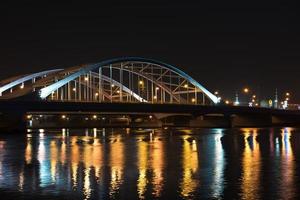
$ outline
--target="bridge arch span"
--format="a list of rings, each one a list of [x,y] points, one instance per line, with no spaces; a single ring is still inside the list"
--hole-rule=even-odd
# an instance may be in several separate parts
[[[49,78],[32,83],[30,88],[38,92],[41,99],[56,101],[82,101],[103,102],[107,101],[116,102],[132,102],[155,103],[204,104],[218,103],[218,98],[193,78],[178,68],[163,62],[151,59],[136,57],[121,57],[96,63],[83,65],[65,69],[66,70],[60,70],[53,74]],[[20,84],[22,80],[16,80]],[[30,79],[32,75],[27,76]]]

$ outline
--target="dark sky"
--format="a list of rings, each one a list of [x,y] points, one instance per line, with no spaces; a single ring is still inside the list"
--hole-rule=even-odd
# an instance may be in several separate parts
[[[0,2],[0,59],[0,78],[5,78],[13,75],[38,71],[59,66],[66,67],[78,64],[89,63],[120,56],[139,56],[157,59],[177,66],[191,75],[202,84],[212,91],[218,90],[227,98],[234,96],[235,91],[247,86],[257,93],[263,96],[273,95],[276,86],[280,93],[287,91],[292,93],[292,101],[300,103],[300,33],[300,14],[298,5],[275,2],[262,3],[265,1],[240,1],[232,3],[228,1],[206,1],[212,3],[193,3],[170,1],[140,1],[108,1],[96,4],[80,3],[46,3],[40,0],[38,4],[28,1],[6,4]]]

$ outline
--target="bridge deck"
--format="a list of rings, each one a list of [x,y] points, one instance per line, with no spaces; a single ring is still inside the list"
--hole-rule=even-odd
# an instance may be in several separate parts
[[[264,114],[279,115],[300,116],[300,111],[296,110],[284,110],[265,108],[252,107],[230,106],[214,106],[201,105],[167,104],[159,104],[137,103],[100,103],[78,102],[59,102],[37,101],[22,101],[2,100],[0,103],[0,112],[15,112],[13,111],[20,112],[99,112],[122,113],[186,113],[198,115],[207,114],[221,114],[225,115],[242,114]]]

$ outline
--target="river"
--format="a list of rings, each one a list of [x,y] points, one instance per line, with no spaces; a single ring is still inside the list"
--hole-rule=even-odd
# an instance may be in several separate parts
[[[23,134],[0,134],[0,191],[1,199],[136,199],[258,199],[300,199],[300,158],[300,130],[286,127],[261,129],[254,128],[234,129],[196,129],[136,130],[124,129],[46,130],[42,129],[36,132],[30,132]]]

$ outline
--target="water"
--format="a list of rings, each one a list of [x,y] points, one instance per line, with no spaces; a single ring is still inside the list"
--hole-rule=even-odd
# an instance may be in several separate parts
[[[300,193],[299,163],[300,153],[300,130],[288,128],[275,128],[273,129],[216,129],[182,130],[146,131],[116,130],[103,132],[95,129],[83,131],[77,130],[64,130],[56,132],[46,132],[14,135],[0,134],[0,189],[1,199],[31,199],[35,198],[44,199],[262,199],[299,199]]]

